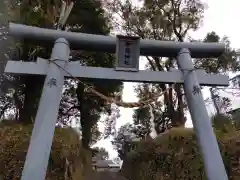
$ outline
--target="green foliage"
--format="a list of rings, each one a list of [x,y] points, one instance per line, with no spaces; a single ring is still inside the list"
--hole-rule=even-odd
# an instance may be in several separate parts
[[[205,4],[200,0],[141,0],[143,6],[138,6],[131,0],[126,1],[109,1],[106,6],[111,15],[112,23],[125,34],[136,35],[144,39],[183,41],[188,41],[187,37],[191,31],[196,31],[201,25],[205,8]],[[162,95],[164,97],[157,103],[153,103],[153,114],[155,130],[159,134],[172,127],[183,126],[186,121],[185,112],[187,108],[182,85],[177,85],[172,89],[167,90],[168,85],[160,83],[158,84],[140,84],[134,89],[140,101],[150,99],[158,92],[168,91]],[[226,44],[226,51],[218,58],[194,59],[194,64],[196,68],[202,68],[208,73],[225,73],[229,71],[237,71],[240,67],[236,57],[236,52],[231,48],[229,39],[226,37],[220,38],[216,32],[209,32],[204,39],[198,41],[207,42],[221,42]],[[157,71],[170,71],[171,68],[177,68],[176,59],[172,58],[152,57],[146,57],[148,63],[146,67],[148,70]],[[150,132],[150,108],[146,107],[135,110],[133,117],[135,126],[140,124],[145,127],[145,131]],[[231,104],[228,98],[223,98],[218,95],[218,89],[214,90],[214,97],[212,97],[216,102],[219,98],[225,108]],[[123,23],[119,24],[119,22],[114,15],[121,19]]]
[[[92,152],[93,156],[94,156],[99,160],[107,160],[109,158],[109,154],[107,150],[104,148],[95,147],[94,149],[93,147],[93,154]]]
[[[75,80],[67,79],[64,86],[65,91],[62,98],[60,107],[59,122],[61,124],[68,125],[69,119],[72,118],[81,119],[81,129],[83,137],[83,146],[87,147],[91,144],[96,142],[100,137],[100,133],[97,128],[97,123],[102,112],[106,112],[110,109],[106,105],[106,101],[100,98],[92,93],[86,92],[82,84]],[[23,76],[19,77],[15,76],[10,82],[4,76],[2,86],[5,82],[6,89],[9,88],[9,84],[14,87],[15,92],[13,98],[9,101],[8,97],[1,98],[2,115],[6,111],[14,109],[15,111],[15,119],[27,124],[33,123],[36,113],[43,85],[44,79],[43,77],[35,76]],[[55,29],[60,14],[61,0],[47,1],[49,0],[29,1],[18,1],[12,0],[7,3],[7,13],[11,15],[11,21],[24,24],[46,28]],[[81,32],[106,35],[110,33],[110,28],[100,1],[85,0],[83,1],[77,0],[79,1],[74,1],[74,5],[66,24],[70,31],[75,32]],[[51,53],[53,43],[44,43],[39,45],[38,42],[26,40],[15,40],[14,49],[9,55],[12,60],[36,61],[37,56],[48,59]],[[113,67],[115,59],[114,55],[106,53],[94,52],[85,52],[80,49],[71,50],[71,61],[79,61],[81,65],[84,65],[100,67]],[[101,93],[107,96],[113,96],[117,92],[121,91],[123,83],[114,81],[94,80],[85,80],[85,82]]]
[[[219,37],[216,33],[217,32],[212,32],[208,33],[203,41],[204,42],[220,42],[225,44],[225,53],[224,53],[218,58],[208,58],[200,59],[196,60],[195,65],[197,68],[201,68],[200,67],[205,69],[207,73],[225,73],[226,71],[230,71],[235,72],[239,70],[240,69],[240,65],[238,60],[237,59],[236,52],[235,50],[231,48],[231,44],[230,41],[227,36],[225,36],[222,38]]]
[[[112,12],[117,14],[124,21],[121,25],[122,30],[124,33],[137,35],[144,39],[167,40],[184,41],[188,32],[192,30],[197,30],[203,17],[204,7],[203,3],[199,0],[166,0],[162,1],[154,0],[143,1],[143,6],[139,7],[134,4],[132,0],[123,2],[121,1],[113,1],[116,3],[109,3],[108,7],[112,8]],[[163,95],[165,97],[159,103],[153,104],[154,113],[153,111],[155,128],[158,134],[173,126],[184,125],[186,119],[184,116],[184,111],[186,107],[182,97],[183,92],[181,85],[177,85],[172,91],[172,89]],[[172,68],[176,67],[176,63],[175,59],[171,59],[159,57],[147,57],[148,64],[147,68],[154,71],[168,71]],[[135,89],[141,100],[151,98],[157,92],[166,91],[167,85],[163,84],[154,84],[156,85],[147,84],[143,85],[141,84]],[[134,116],[134,124],[139,123],[143,125],[149,124],[149,108],[144,108],[144,110],[135,111]],[[117,19],[113,24],[118,23]],[[149,126],[145,127],[149,129]]]
[[[64,174],[66,170],[66,160],[68,160],[70,165],[69,165],[73,170],[70,174],[71,178],[76,179],[76,177],[81,179],[85,172],[89,171],[91,167],[91,153],[82,148],[81,143],[79,140],[79,136],[70,128],[56,128],[52,149],[50,156],[47,174],[47,180],[64,179]],[[23,125],[16,121],[3,121],[0,125],[0,139],[1,137],[0,146],[0,177],[2,176],[3,179],[20,179],[28,147],[32,129],[32,125]]]
[[[135,150],[131,151],[128,155],[124,161],[122,172],[127,178],[134,180],[145,180],[149,179],[154,180],[183,180],[187,179],[202,180],[206,180],[206,177],[204,171],[203,163],[196,140],[195,134],[192,129],[180,128],[174,128],[171,130],[161,135],[154,140],[148,141],[143,141],[139,143]],[[239,179],[240,175],[238,158],[238,154],[240,149],[239,143],[240,139],[240,131],[232,130],[217,137],[221,151],[227,171],[230,180],[235,180]]]
[[[101,1],[96,1],[88,0],[84,1],[78,0],[79,1],[75,1],[75,5],[71,13],[67,22],[67,24],[71,26],[72,27],[76,25],[76,21],[80,27],[82,28],[78,29],[73,28],[74,31],[79,31],[87,33],[98,34],[109,34],[110,32],[109,23],[108,25],[108,20],[105,16],[105,13],[102,7]]]
[[[119,128],[118,132],[117,132],[112,141],[112,144],[114,148],[118,153],[120,159],[124,159],[124,158],[126,154],[134,145],[133,141],[138,138],[144,138],[147,133],[146,131],[145,133],[145,127],[141,126],[133,126],[132,124],[128,123]]]
[[[212,123],[214,128],[221,131],[226,132],[228,132],[228,128],[233,127],[234,127],[234,123],[232,119],[229,115],[221,114],[217,114],[213,116],[212,117]]]

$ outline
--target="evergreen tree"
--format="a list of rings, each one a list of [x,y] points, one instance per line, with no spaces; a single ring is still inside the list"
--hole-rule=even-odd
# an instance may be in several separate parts
[[[100,136],[97,126],[97,121],[99,120],[101,112],[107,112],[108,108],[105,100],[103,100],[96,95],[92,93],[87,92],[85,88],[80,81],[88,84],[98,91],[108,96],[113,96],[116,92],[121,90],[121,82],[96,80],[74,79],[70,78],[65,81],[65,91],[61,103],[59,118],[60,124],[68,124],[67,122],[69,117],[73,117],[78,118],[80,115],[81,123],[82,139],[84,147],[89,147],[90,144],[95,142]],[[11,14],[15,14],[14,22],[46,28],[55,29],[59,16],[61,8],[61,1],[59,0],[50,1],[46,0],[34,1],[22,0],[11,6]],[[71,31],[76,32],[81,32],[107,35],[110,31],[108,24],[108,20],[105,16],[100,1],[85,0],[83,1],[79,0],[74,2],[74,6],[65,26]],[[17,109],[16,118],[23,123],[33,123],[36,113],[44,81],[44,77],[32,75],[30,76],[25,75],[19,77],[15,76],[16,80],[14,101],[14,108]],[[36,61],[37,57],[49,58],[53,43],[47,43],[38,45],[38,42],[21,39],[19,41],[15,41],[16,44],[14,53],[12,54],[11,58],[17,60]],[[112,67],[115,59],[112,54],[104,53],[86,52],[81,50],[77,50],[71,51],[71,61],[78,61],[82,65],[102,67]],[[94,135],[92,142],[92,132]]]
[[[228,71],[234,71],[239,70],[239,62],[236,57],[236,52],[230,47],[230,43],[227,37],[220,38],[214,31],[207,34],[205,39],[201,40],[194,40],[189,36],[189,32],[197,30],[201,25],[203,19],[204,5],[200,0],[167,0],[163,1],[155,0],[141,0],[142,6],[137,6],[130,0],[125,1],[110,1],[106,2],[105,6],[112,20],[112,24],[122,31],[123,34],[136,35],[143,39],[168,40],[181,42],[186,41],[193,41],[216,42],[222,42],[226,44],[226,51],[218,58],[193,59],[196,68],[201,68],[205,69],[207,73],[225,73]],[[160,83],[158,84],[140,84],[135,88],[138,98],[141,100],[151,99],[156,93],[165,92],[163,96],[163,100],[152,104],[153,108],[153,112],[151,112],[149,107],[146,107],[135,110],[133,117],[135,126],[141,124],[146,128],[146,134],[150,134],[151,124],[151,113],[154,117],[154,127],[157,133],[161,133],[171,127],[183,126],[186,121],[185,112],[187,108],[182,85],[175,85],[173,89],[168,89],[169,85]],[[146,69],[154,71],[170,71],[171,68],[177,68],[176,59],[172,58],[152,57],[146,57],[147,63]],[[120,17],[123,23],[119,24],[119,19]]]

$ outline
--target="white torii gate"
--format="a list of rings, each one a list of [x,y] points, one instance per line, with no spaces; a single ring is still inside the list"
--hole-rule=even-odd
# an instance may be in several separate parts
[[[8,61],[5,69],[5,73],[27,74],[46,75],[46,77],[40,102],[36,117],[28,151],[23,171],[21,180],[44,180],[45,178],[55,128],[62,91],[65,76],[69,76],[68,72],[75,77],[99,79],[109,79],[125,81],[160,83],[183,83],[187,101],[203,159],[207,177],[210,180],[228,180],[215,135],[214,134],[201,91],[199,85],[220,86],[228,86],[228,77],[223,75],[208,75],[202,70],[195,70],[191,58],[218,57],[224,50],[224,44],[210,43],[179,43],[167,41],[139,40],[139,38],[125,37],[120,36],[116,38],[108,36],[94,35],[58,31],[10,23],[10,34],[14,36],[36,40],[55,42],[52,52],[51,57],[49,61],[40,58],[35,62],[30,62]],[[116,69],[112,68],[89,67],[83,66],[75,62],[68,62],[70,52],[70,48],[68,42],[72,48],[79,48],[85,50],[110,52],[111,53],[118,52],[116,65]],[[143,55],[169,57],[176,57],[179,69],[168,72],[164,72],[138,71],[138,59],[140,54]]]

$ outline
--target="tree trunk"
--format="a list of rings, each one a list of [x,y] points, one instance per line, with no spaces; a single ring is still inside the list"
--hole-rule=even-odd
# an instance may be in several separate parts
[[[174,124],[173,128],[174,127],[184,126],[186,121],[186,118],[184,116],[184,106],[182,96],[181,85],[179,84],[177,84],[175,89],[177,94],[178,103],[176,112],[175,113],[174,119],[173,122],[174,120]]]
[[[211,100],[212,98],[213,103],[217,113],[215,114],[219,115],[220,114],[220,110],[218,105],[216,99],[213,89],[214,88],[210,88]]]
[[[26,86],[24,92],[25,97],[24,99],[23,106],[19,111],[19,121],[21,121],[23,123],[30,124],[34,122],[36,114],[38,107],[39,102],[41,95],[43,85],[44,81],[44,78],[40,76],[34,76],[30,75],[32,76],[27,76],[25,81]]]
[[[168,99],[169,97],[168,102],[168,110],[169,118],[173,124],[175,111],[174,109],[173,100],[173,89],[171,89],[173,88],[169,89],[169,94]]]
[[[83,148],[88,149],[89,149],[89,145],[91,140],[91,122],[90,124],[91,120],[87,117],[90,117],[86,114],[88,113],[80,113],[84,115],[81,115],[81,119],[82,133],[82,144]]]
[[[86,150],[87,148],[88,150],[91,139],[91,126],[90,111],[88,107],[88,105],[86,101],[85,103],[84,92],[84,86],[80,83],[78,83],[78,86],[76,90],[78,100],[79,110],[81,114],[80,118],[82,133],[82,145]]]

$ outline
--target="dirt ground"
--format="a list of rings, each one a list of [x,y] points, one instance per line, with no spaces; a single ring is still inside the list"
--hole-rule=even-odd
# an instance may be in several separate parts
[[[85,180],[104,180],[102,179],[107,180],[128,180],[128,179],[120,175],[120,173],[116,172],[110,172],[104,171],[102,172],[95,172],[91,174],[90,175],[85,177]]]

